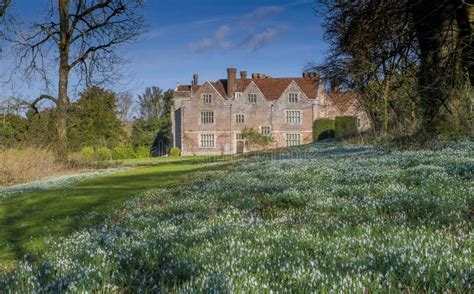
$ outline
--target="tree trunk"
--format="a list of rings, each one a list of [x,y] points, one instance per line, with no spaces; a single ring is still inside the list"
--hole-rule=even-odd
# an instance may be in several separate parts
[[[435,0],[421,0],[412,2],[409,9],[416,20],[415,27],[419,43],[421,56],[421,68],[419,78],[419,88],[421,99],[421,106],[423,114],[422,130],[431,134],[438,133],[442,130],[452,129],[461,127],[464,117],[462,104],[465,97],[458,92],[468,81],[466,77],[466,69],[463,65],[463,50],[459,43],[461,37],[460,24],[456,19],[456,15],[462,5],[461,1]]]
[[[67,119],[69,107],[69,102],[67,94],[68,82],[68,69],[64,67],[60,67],[59,74],[59,89],[58,94],[57,117],[57,126],[58,142],[57,149],[59,160],[63,161],[67,161],[68,146],[67,133]]]
[[[63,161],[67,161],[68,146],[67,133],[67,119],[69,107],[68,90],[68,81],[70,68],[69,67],[69,60],[68,60],[70,40],[69,31],[69,0],[60,0],[59,3],[60,29],[60,35],[59,50],[60,56],[59,63],[59,77],[58,92],[57,115],[57,123],[58,143],[57,148],[59,160]]]
[[[388,110],[388,101],[390,90],[390,77],[386,77],[384,81],[383,92],[384,107],[383,130],[383,136],[385,137],[387,136],[388,128],[389,117]]]

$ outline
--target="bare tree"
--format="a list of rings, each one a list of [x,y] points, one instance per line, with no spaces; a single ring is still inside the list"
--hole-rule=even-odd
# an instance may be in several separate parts
[[[6,9],[7,9],[11,2],[11,0],[2,0],[2,2],[0,4],[0,17],[2,17],[5,13]]]
[[[415,27],[421,54],[421,60],[419,76],[419,89],[425,118],[423,128],[431,132],[436,132],[438,127],[452,129],[464,130],[469,129],[473,130],[473,126],[469,124],[469,119],[472,115],[470,108],[474,95],[472,89],[474,82],[474,6],[471,2],[464,0],[418,0],[409,2],[408,9],[416,20]]]
[[[154,87],[147,87],[142,95],[138,95],[139,111],[140,117],[146,120],[150,120],[159,118],[163,114],[165,110],[165,103],[164,99],[163,90],[158,87],[152,86]]]
[[[118,95],[117,107],[119,115],[119,119],[123,122],[129,122],[132,120],[134,112],[135,112],[135,100],[134,102],[133,94],[129,92],[123,92]]]
[[[77,85],[91,86],[111,81],[114,77],[119,67],[123,62],[116,50],[119,45],[137,40],[144,27],[143,17],[139,13],[140,9],[143,4],[143,0],[52,0],[47,14],[42,22],[36,22],[30,26],[28,30],[18,34],[10,40],[14,43],[18,58],[17,69],[25,77],[39,77],[44,81],[46,88],[50,89],[52,79],[57,79],[57,95],[42,94],[32,101],[31,105],[34,109],[40,101],[49,100],[56,106],[58,142],[57,151],[60,160],[67,160],[67,120],[70,103],[68,95],[71,74],[75,74]]]
[[[325,63],[321,65],[313,65],[313,68],[321,72],[326,79],[339,83],[361,95],[362,103],[372,120],[375,133],[386,135],[390,124],[396,120],[398,112],[406,105],[401,102],[400,90],[407,89],[404,101],[410,101],[415,98],[410,93],[414,85],[407,80],[416,80],[414,68],[418,61],[418,53],[416,39],[413,30],[413,19],[406,8],[408,0],[389,1],[374,0],[365,2],[345,2],[328,6],[325,10],[325,21],[323,25],[326,30],[325,36],[331,47],[330,53]]]
[[[385,134],[389,126],[389,117],[393,117],[394,122],[412,125],[411,129],[428,134],[435,134],[445,129],[455,129],[461,131],[468,129],[469,106],[467,96],[473,96],[472,85],[474,62],[473,34],[474,30],[474,7],[461,0],[371,0],[367,1],[345,1],[319,6],[324,8],[326,36],[331,46],[331,52],[324,65],[316,67],[327,77],[339,79],[350,88],[359,91],[365,101],[376,105],[372,117],[381,122],[382,133]],[[407,107],[412,109],[406,112]]]

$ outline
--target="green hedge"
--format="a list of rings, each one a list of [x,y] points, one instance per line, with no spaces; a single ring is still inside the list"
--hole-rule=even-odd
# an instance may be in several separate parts
[[[336,138],[340,138],[352,136],[356,134],[357,134],[357,117],[353,116],[339,116],[341,117],[336,117],[335,122],[335,134]]]
[[[141,158],[145,158],[150,157],[150,148],[147,146],[139,146],[135,148],[130,145],[120,145],[113,148],[102,147],[96,148],[89,146],[83,147],[80,152],[82,160],[87,162],[98,161],[119,160],[126,159]]]
[[[112,158],[115,160],[125,159],[136,158],[136,155],[132,145],[121,145],[114,147],[112,150]]]
[[[332,119],[324,118],[320,118],[322,119],[316,119],[313,124],[313,142],[315,142],[327,139],[334,138],[335,134],[335,121]]]

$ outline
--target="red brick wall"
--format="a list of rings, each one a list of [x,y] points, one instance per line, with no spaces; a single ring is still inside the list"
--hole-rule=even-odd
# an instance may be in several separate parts
[[[266,99],[255,84],[251,82],[239,98],[226,99],[207,81],[192,95],[175,92],[174,105],[175,109],[182,107],[182,155],[203,154],[227,154],[236,153],[237,149],[236,133],[240,133],[244,127],[251,127],[260,132],[260,127],[266,125],[271,126],[272,135],[274,141],[269,148],[286,146],[285,133],[300,133],[302,144],[312,143],[312,123],[314,119],[326,117],[334,117],[342,115],[325,93],[322,84],[318,90],[318,95],[316,99],[307,97],[295,82],[291,83],[278,99],[270,101]],[[358,105],[354,104],[343,115],[358,115],[362,122],[361,129],[370,127],[370,122],[366,114]],[[215,137],[215,148],[200,148],[200,135],[204,133],[213,133]],[[287,124],[285,110],[301,110],[301,124]],[[202,124],[200,119],[201,111],[214,111],[214,124]],[[298,93],[298,103],[290,103],[288,97],[289,93]],[[256,103],[248,103],[248,93],[254,93],[258,96]],[[212,94],[212,103],[206,104],[203,100],[203,94]],[[242,124],[236,123],[236,114],[243,114],[246,121]],[[250,151],[250,147],[246,145],[245,151]]]

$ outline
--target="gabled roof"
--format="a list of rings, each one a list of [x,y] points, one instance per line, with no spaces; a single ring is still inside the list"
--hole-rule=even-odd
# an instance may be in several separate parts
[[[248,86],[253,81],[266,98],[268,100],[277,100],[289,86],[292,81],[295,81],[308,98],[312,99],[316,98],[320,81],[319,78],[313,78],[307,77],[303,78],[272,78],[250,79],[236,79],[236,92],[243,92]],[[215,89],[225,98],[233,98],[231,97],[227,97],[227,79],[222,79],[215,82],[211,82]],[[176,91],[191,91],[196,92],[201,87],[197,85],[193,86],[189,85],[179,85]]]
[[[352,92],[330,92],[329,91],[328,96],[333,102],[337,109],[343,114],[350,108],[359,97],[358,93]]]
[[[200,86],[182,85],[178,85],[177,89],[175,90],[178,91],[190,91],[192,88],[194,93],[196,91],[200,88]]]

